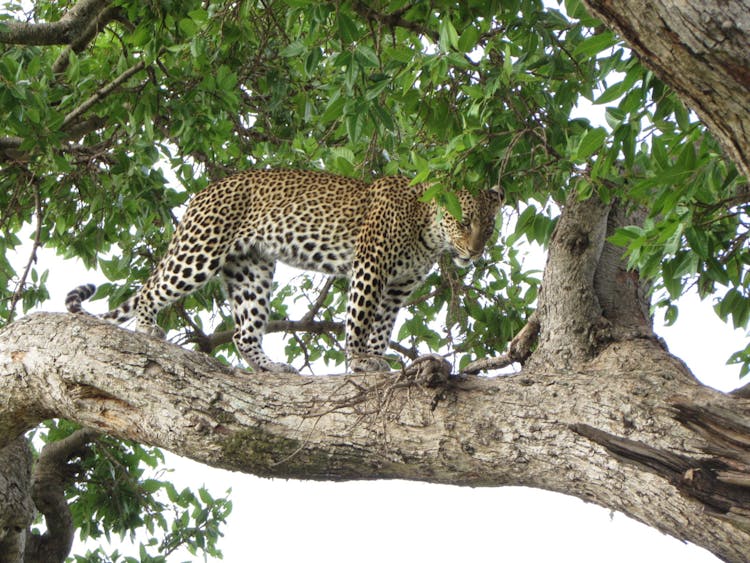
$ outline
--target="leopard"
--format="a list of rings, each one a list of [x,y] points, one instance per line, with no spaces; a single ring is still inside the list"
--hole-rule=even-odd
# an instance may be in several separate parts
[[[385,355],[398,313],[409,296],[423,282],[442,254],[449,253],[456,266],[464,269],[481,256],[495,229],[497,215],[504,201],[504,191],[498,184],[473,195],[466,189],[455,191],[462,212],[455,216],[424,195],[431,183],[415,183],[405,176],[384,176],[370,182],[323,171],[286,169],[250,169],[211,183],[191,198],[162,259],[139,290],[118,307],[98,317],[119,324],[136,317],[135,331],[162,337],[165,333],[157,325],[157,312],[220,276],[234,319],[233,343],[242,359],[256,372],[297,372],[291,365],[271,360],[263,351],[262,341],[269,319],[274,273],[277,261],[299,268],[350,279],[344,324],[346,359],[351,372],[390,371]],[[81,303],[95,294],[96,287],[86,283],[69,292],[65,301],[69,313],[86,313]]]

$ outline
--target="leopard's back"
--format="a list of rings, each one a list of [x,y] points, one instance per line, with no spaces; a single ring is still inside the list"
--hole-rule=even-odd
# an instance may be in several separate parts
[[[355,179],[314,171],[288,170],[261,170],[241,173],[215,183],[195,197],[184,217],[179,236],[190,238],[201,232],[203,241],[211,244],[214,238],[219,238],[229,253],[243,253],[252,248],[294,267],[339,275],[346,275],[352,258],[357,237],[370,204],[371,193],[369,184]],[[214,235],[208,227],[217,230]]]

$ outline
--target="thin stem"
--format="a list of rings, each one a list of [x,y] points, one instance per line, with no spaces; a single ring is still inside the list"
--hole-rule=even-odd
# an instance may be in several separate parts
[[[43,221],[43,213],[39,191],[34,178],[30,181],[34,183],[34,197],[36,213],[36,225],[33,246],[30,255],[20,279],[19,280],[10,302],[8,322],[12,322],[18,302],[22,299],[27,279],[33,265],[37,260],[37,249],[42,246],[41,241],[41,236]]]

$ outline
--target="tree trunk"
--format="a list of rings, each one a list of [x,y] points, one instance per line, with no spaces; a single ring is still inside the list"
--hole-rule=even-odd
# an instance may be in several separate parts
[[[618,252],[602,242],[618,215],[598,201],[570,202],[553,237],[538,313],[541,329],[539,347],[520,374],[498,378],[452,377],[444,360],[427,357],[401,373],[332,377],[304,377],[287,374],[254,374],[228,368],[208,357],[84,316],[36,313],[0,331],[0,386],[5,399],[0,410],[0,445],[49,417],[65,417],[95,430],[157,446],[210,465],[266,476],[332,480],[397,478],[475,486],[522,485],[566,493],[620,511],[676,537],[696,543],[731,561],[750,560],[750,400],[717,392],[699,385],[684,365],[665,351],[644,317],[637,278],[623,269]]]
[[[724,148],[727,154],[738,166],[743,175],[750,177],[750,54],[750,0],[671,2],[661,2],[649,0],[583,0],[590,12],[619,34],[637,54],[640,60],[677,93],[690,109],[694,110]]]
[[[22,560],[29,528],[33,520],[35,513],[31,495],[32,454],[26,439],[22,436],[16,437],[5,435],[0,451],[0,518],[0,563],[15,563]]]

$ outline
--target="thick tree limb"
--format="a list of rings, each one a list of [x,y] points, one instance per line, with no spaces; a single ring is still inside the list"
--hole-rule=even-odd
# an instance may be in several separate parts
[[[673,89],[691,109],[695,111],[723,146],[728,156],[737,164],[744,175],[750,176],[750,111],[750,0],[740,0],[729,2],[653,2],[649,0],[583,0],[589,11],[622,36],[644,64]]]
[[[743,492],[750,473],[744,462],[750,424],[750,401],[725,395],[697,385],[682,364],[650,340],[611,343],[583,371],[529,371],[515,377],[448,379],[442,360],[430,360],[407,372],[346,377],[304,377],[287,374],[254,374],[230,369],[205,356],[81,315],[35,314],[0,331],[0,394],[7,398],[0,413],[0,443],[55,415],[118,436],[165,448],[207,464],[267,476],[330,480],[399,478],[477,486],[522,485],[564,492],[616,509],[678,537],[706,546],[725,559],[740,561],[750,557],[749,506]],[[670,472],[642,461],[644,450],[653,459],[681,459],[679,468]],[[700,495],[674,476],[701,473]],[[730,484],[736,496],[709,505],[707,500],[722,495]],[[706,431],[730,437],[718,450]],[[644,444],[637,456],[630,444]],[[716,414],[733,412],[731,421]]]
[[[539,299],[537,313],[540,329],[538,342],[540,351],[531,361],[543,361],[559,366],[565,366],[577,361],[589,359],[608,337],[606,332],[608,328],[594,283],[601,254],[604,247],[608,219],[611,207],[594,196],[585,201],[577,202],[577,195],[572,193],[552,236],[550,244],[555,249],[549,252]]]
[[[80,0],[72,7],[56,22],[33,23],[18,21],[3,21],[3,25],[0,29],[0,43],[35,45],[63,45],[73,43],[79,40],[86,32],[90,25],[109,4],[109,0]]]
[[[91,18],[87,25],[80,33],[60,54],[52,65],[52,71],[56,74],[62,73],[68,66],[71,52],[81,53],[93,39],[108,23],[116,18],[120,12],[119,8],[110,6],[106,6],[92,18]]]
[[[73,542],[75,530],[71,513],[65,497],[65,489],[77,476],[77,469],[69,463],[71,459],[84,454],[88,444],[96,435],[95,431],[81,428],[66,438],[45,445],[34,467],[31,496],[37,509],[44,515],[47,529],[43,535],[30,535],[25,552],[24,563],[40,563],[63,562],[69,553]]]
[[[0,563],[16,563],[22,560],[29,529],[35,514],[34,506],[31,500],[31,477],[32,455],[29,445],[22,435],[15,438],[6,437],[7,444],[0,447],[0,502]]]

